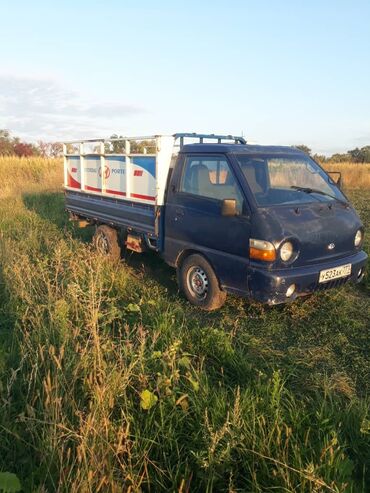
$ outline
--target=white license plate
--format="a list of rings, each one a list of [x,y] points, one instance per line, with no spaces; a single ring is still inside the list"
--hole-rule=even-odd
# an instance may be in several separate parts
[[[349,276],[351,273],[351,264],[348,264],[340,266],[330,269],[328,269],[320,271],[319,282],[320,283],[322,283],[330,281],[334,279],[345,277]]]

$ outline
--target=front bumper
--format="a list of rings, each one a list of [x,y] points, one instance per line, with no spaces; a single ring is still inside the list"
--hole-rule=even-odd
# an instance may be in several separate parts
[[[314,292],[337,287],[350,281],[356,282],[360,282],[363,277],[364,267],[367,260],[367,255],[363,250],[353,255],[318,265],[305,267],[292,267],[275,271],[270,271],[261,267],[250,266],[248,281],[248,285],[249,295],[256,300],[272,305],[283,303],[290,302],[297,298]],[[332,268],[351,263],[352,267],[350,276],[333,280],[323,283],[319,283],[319,273],[323,270]],[[293,284],[296,286],[294,293],[288,297],[286,296],[287,288]]]

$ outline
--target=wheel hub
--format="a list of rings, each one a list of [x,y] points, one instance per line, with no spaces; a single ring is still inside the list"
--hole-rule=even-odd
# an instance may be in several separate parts
[[[100,253],[104,254],[108,254],[109,252],[109,244],[107,239],[104,234],[100,234],[98,237],[97,242],[97,248]]]
[[[206,274],[201,268],[196,266],[189,270],[187,278],[187,282],[189,290],[197,297],[201,299],[205,298],[208,292],[208,279]]]

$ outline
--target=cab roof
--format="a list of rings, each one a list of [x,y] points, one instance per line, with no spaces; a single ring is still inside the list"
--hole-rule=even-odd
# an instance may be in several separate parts
[[[303,152],[296,148],[288,146],[273,146],[242,144],[197,143],[192,144],[186,144],[181,148],[181,152],[202,153],[233,153],[237,154],[241,153],[248,154],[293,154],[304,154]]]

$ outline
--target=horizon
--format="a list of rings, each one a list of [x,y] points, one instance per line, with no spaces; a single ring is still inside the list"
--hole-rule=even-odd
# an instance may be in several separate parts
[[[0,79],[0,127],[27,141],[57,141],[104,137],[114,134],[124,135],[171,134],[185,129],[193,132],[244,135],[247,140],[260,144],[307,145],[315,153],[329,155],[370,144],[370,31],[358,21],[370,17],[370,4],[361,0],[354,4],[331,0],[323,4],[316,0],[307,5],[298,5],[290,0],[281,5],[263,6],[254,1],[234,3],[232,9],[206,1],[199,6],[193,0],[176,6],[166,0],[160,2],[142,1],[139,7],[131,0],[122,5],[115,0],[102,5],[97,2],[75,4],[69,0],[58,6],[39,0],[30,4],[18,1],[3,6],[5,22],[0,35],[4,49]]]

